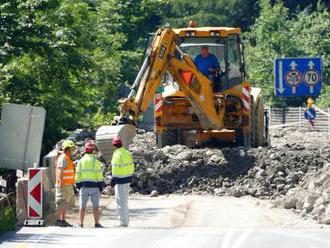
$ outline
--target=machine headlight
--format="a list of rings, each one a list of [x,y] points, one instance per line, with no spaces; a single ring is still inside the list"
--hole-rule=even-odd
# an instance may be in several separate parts
[[[212,36],[220,36],[220,33],[216,31],[211,31],[210,34]]]

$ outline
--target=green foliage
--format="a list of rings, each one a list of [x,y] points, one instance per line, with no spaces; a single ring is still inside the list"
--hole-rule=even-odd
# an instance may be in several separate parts
[[[250,81],[263,89],[263,93],[270,104],[279,104],[279,99],[275,98],[273,86],[274,82],[273,73],[273,64],[275,58],[286,57],[302,57],[306,56],[317,57],[321,56],[324,62],[323,75],[324,82],[329,76],[330,70],[329,63],[330,35],[329,37],[330,25],[330,12],[321,4],[318,5],[316,11],[312,11],[308,8],[292,17],[289,15],[289,10],[279,2],[272,7],[269,0],[261,0],[261,13],[259,17],[251,28],[251,31],[244,34],[244,38],[246,46],[246,61],[249,78]],[[300,105],[307,99],[301,98],[285,98],[286,104]],[[325,104],[327,101],[329,89],[325,85],[319,103]]]
[[[146,35],[150,32],[154,32],[161,24],[169,23],[174,27],[185,27],[192,18],[198,26],[237,26],[249,31],[244,34],[247,66],[251,81],[262,87],[269,103],[276,103],[273,93],[273,61],[275,57],[290,56],[322,56],[324,61],[323,79],[329,78],[330,21],[329,11],[315,0],[300,1],[298,7],[293,0],[277,1],[264,0],[258,1],[244,0],[188,0],[176,1],[170,0],[46,0],[9,0],[0,2],[0,106],[6,102],[43,106],[47,111],[46,127],[44,137],[44,150],[49,149],[66,131],[81,127],[97,127],[103,124],[109,124],[117,108],[118,90],[122,85],[132,83],[142,62]],[[318,103],[329,106],[329,87],[324,87]],[[329,6],[328,1],[321,1]],[[269,2],[279,2],[274,5]],[[297,99],[292,101],[297,105]]]
[[[213,0],[200,1],[196,0],[180,0],[182,1],[168,0],[165,9],[165,18],[164,23],[168,22],[174,27],[186,27],[190,20],[194,20],[197,26],[237,26],[241,27],[245,30],[253,23],[254,19],[258,14],[258,5],[256,1],[248,0],[243,1],[239,0],[225,0],[221,1]]]
[[[86,119],[86,123],[83,124],[93,130],[97,129],[98,128],[103,125],[109,125],[112,121],[115,115],[115,113],[95,113],[97,114],[92,114],[89,119]]]
[[[12,207],[8,207],[4,209],[0,209],[0,224],[1,222],[0,229],[0,235],[8,231],[13,231],[16,225],[15,209]]]
[[[88,125],[96,126],[101,123],[100,116],[105,116],[101,121],[106,122],[116,109],[117,93],[118,87],[125,82],[132,82],[141,60],[143,39],[146,33],[154,29],[154,26],[160,23],[160,17],[155,13],[159,5],[158,1],[143,0],[139,1],[103,0],[97,1],[73,0],[30,0],[26,1],[13,0],[0,2],[0,24],[2,31],[0,35],[0,103],[9,102],[21,104],[29,104],[44,107],[47,111],[46,127],[44,137],[44,148],[49,148],[65,131]]]

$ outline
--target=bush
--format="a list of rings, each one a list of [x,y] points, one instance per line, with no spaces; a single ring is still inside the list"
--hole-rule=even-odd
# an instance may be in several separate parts
[[[14,207],[6,207],[2,213],[0,213],[0,235],[8,231],[10,231],[14,230],[16,224],[16,220],[15,211]]]

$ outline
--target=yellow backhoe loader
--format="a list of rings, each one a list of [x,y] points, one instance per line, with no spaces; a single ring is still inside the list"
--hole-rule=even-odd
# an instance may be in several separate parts
[[[111,156],[111,140],[118,135],[122,137],[126,146],[131,142],[135,134],[135,124],[139,116],[145,112],[154,100],[154,110],[155,120],[154,131],[157,136],[157,143],[160,147],[177,144],[202,144],[212,140],[228,141],[247,146],[259,146],[268,144],[268,122],[264,114],[264,106],[261,89],[252,87],[249,82],[245,82],[245,71],[243,51],[239,36],[241,32],[240,28],[217,27],[190,27],[181,29],[161,28],[155,33],[153,39],[146,52],[146,57],[134,82],[128,97],[119,101],[119,114],[110,126],[103,126],[97,131],[96,138],[99,149],[108,160]],[[220,67],[213,80],[199,71],[194,62],[194,58],[200,53],[201,47],[207,47],[210,52],[217,57]],[[160,86],[165,86],[163,92],[159,92]]]

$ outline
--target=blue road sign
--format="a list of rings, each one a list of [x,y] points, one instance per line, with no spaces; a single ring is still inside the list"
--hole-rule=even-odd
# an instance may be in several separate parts
[[[308,108],[304,113],[304,115],[305,119],[310,120],[314,120],[316,117],[316,112],[314,108]]]
[[[276,59],[274,63],[275,71],[275,95],[278,96],[288,97],[291,96],[317,96],[320,94],[322,82],[322,58],[282,58],[280,59]]]

